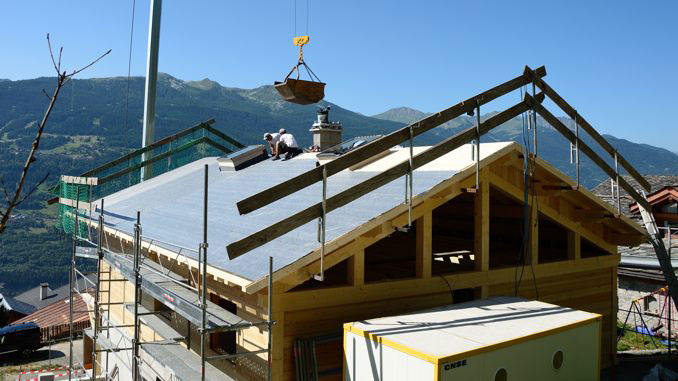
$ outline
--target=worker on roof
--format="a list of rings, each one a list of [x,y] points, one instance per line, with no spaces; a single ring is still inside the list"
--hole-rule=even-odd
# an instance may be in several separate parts
[[[276,156],[276,150],[277,144],[280,140],[280,135],[281,134],[273,132],[275,133],[265,133],[264,136],[264,140],[268,142],[271,153],[272,156]]]
[[[285,128],[281,128],[279,132],[280,137],[278,142],[276,146],[276,152],[272,160],[276,160],[280,159],[280,154],[285,154],[284,160],[288,160],[304,152],[299,148],[296,140],[292,134],[286,132]]]

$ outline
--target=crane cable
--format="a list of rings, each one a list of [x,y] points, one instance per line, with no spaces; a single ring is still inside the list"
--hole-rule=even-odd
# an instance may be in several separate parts
[[[298,36],[297,31],[297,0],[292,1],[294,5],[293,10],[294,28],[294,33],[293,38]],[[306,0],[306,31],[305,35],[309,35],[310,4],[310,0]]]
[[[129,132],[128,125],[129,103],[130,86],[131,72],[132,54],[133,42],[134,28],[135,12],[135,8],[136,0],[132,0],[132,5],[131,24],[128,61],[127,85],[126,94],[125,117],[125,146],[129,149]]]
[[[535,147],[530,147],[529,130],[529,126],[533,120],[530,116],[523,113],[521,114],[522,124],[522,137],[525,150],[524,158],[523,162],[524,166],[524,190],[523,211],[521,227],[521,235],[522,241],[518,256],[518,260],[516,264],[514,278],[514,290],[515,296],[518,296],[525,268],[527,258],[527,254],[531,254],[532,248],[532,234],[531,233],[533,221],[533,214],[530,209],[528,200],[530,197],[529,192],[530,186],[532,189],[532,208],[539,209],[539,201],[536,195],[535,170],[536,168],[536,138],[534,142]],[[536,299],[540,297],[534,267],[534,263],[530,259],[530,267]],[[530,166],[530,152],[535,148],[535,153]],[[528,92],[521,87],[520,90],[520,98],[523,99],[523,91]],[[536,122],[532,127],[534,133],[536,134]],[[520,272],[517,270],[520,266]]]

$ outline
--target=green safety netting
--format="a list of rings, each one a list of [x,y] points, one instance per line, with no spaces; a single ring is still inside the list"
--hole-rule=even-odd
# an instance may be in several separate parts
[[[56,195],[61,199],[76,200],[86,203],[90,201],[92,186],[80,184],[71,184],[61,181],[52,189],[52,193]],[[76,211],[75,207],[59,203],[59,212],[57,220],[57,227],[68,234],[73,234],[75,229]],[[76,234],[80,237],[87,237],[88,230],[87,225],[83,218],[88,214],[83,208],[78,208],[77,215],[79,228]]]
[[[212,156],[221,156],[241,149],[245,146],[210,125],[215,121],[210,120],[160,140],[146,147],[138,149],[110,162],[82,174],[81,177],[94,177],[99,180],[96,186],[60,183],[51,188],[52,194],[75,201],[77,193],[80,188],[80,200],[87,202],[99,199],[141,182],[142,169],[146,180],[200,159]],[[74,225],[75,213],[74,208],[60,203],[58,225],[67,233],[72,233]],[[87,232],[86,224],[81,224],[79,235]],[[79,214],[84,214],[82,209]]]

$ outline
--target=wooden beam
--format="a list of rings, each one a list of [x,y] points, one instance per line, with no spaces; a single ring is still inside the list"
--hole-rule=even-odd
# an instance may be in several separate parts
[[[346,304],[361,303],[383,300],[386,296],[390,299],[395,299],[419,295],[424,295],[442,292],[449,292],[449,284],[453,285],[454,289],[477,287],[482,285],[489,286],[511,282],[515,282],[515,267],[494,269],[484,272],[467,272],[437,276],[430,279],[408,279],[395,281],[371,283],[362,286],[359,294],[350,292],[350,287],[327,289],[319,289],[276,295],[277,304],[284,306],[285,311],[302,310],[329,307],[334,307]],[[582,259],[578,261],[565,261],[546,263],[535,265],[534,272],[536,277],[542,278],[587,271],[602,268],[616,266],[619,261],[619,255],[602,256]],[[532,271],[525,271],[522,281],[528,281],[532,279]]]
[[[67,206],[80,209],[89,210],[91,206],[90,202],[72,200],[72,199],[63,198],[59,198],[59,203]]]
[[[572,210],[572,218],[579,222],[597,222],[606,219],[611,218],[615,218],[615,215],[607,211],[599,210],[587,210],[576,209]]]
[[[281,278],[277,279],[274,278],[274,282],[277,283],[283,284],[282,290],[287,291],[301,284],[315,275],[320,273],[320,260],[318,255],[317,259],[303,267],[299,268],[295,271],[288,274]],[[354,240],[349,243],[330,253],[325,256],[323,265],[326,270],[353,256],[359,248],[357,240]],[[351,268],[349,267],[348,271],[351,272]]]
[[[321,216],[323,211],[321,201],[287,218],[265,228],[247,237],[229,244],[226,248],[230,259],[236,258],[264,244]],[[328,213],[343,206],[356,199],[406,174],[409,170],[409,161],[403,162],[363,182],[353,186],[333,196],[326,200],[326,209]],[[477,134],[476,127],[471,127],[445,140],[414,156],[412,161],[414,170],[463,145],[474,139]],[[529,109],[527,103],[523,101],[504,111],[493,116],[482,123],[478,129],[481,136],[496,127]]]
[[[538,193],[543,196],[550,196],[559,195],[565,192],[575,190],[572,186],[568,185],[554,184],[537,184]]]
[[[530,105],[534,104],[535,111],[541,115],[555,130],[559,132],[568,140],[574,144],[578,141],[578,148],[611,178],[616,179],[616,172],[601,158],[593,150],[593,149],[580,139],[577,139],[574,133],[552,114],[539,102],[533,102],[530,94],[525,95],[526,100]],[[619,176],[619,184],[632,198],[645,207],[650,210],[649,205],[646,200],[639,195],[633,187],[627,183],[622,176]]]
[[[410,139],[410,130],[413,136],[417,136],[457,117],[466,113],[473,112],[478,105],[482,105],[521,87],[531,82],[530,76],[541,77],[546,75],[546,69],[542,67],[528,73],[527,66],[523,74],[513,79],[468,99],[449,108],[429,116],[419,121],[391,133],[363,146],[349,152],[327,163],[270,188],[242,200],[236,204],[240,214],[246,214],[262,207],[322,180],[323,176],[323,166],[326,170],[327,176],[331,176]]]
[[[578,125],[592,137],[607,153],[613,157],[617,153],[618,163],[640,184],[648,191],[651,191],[651,186],[643,176],[602,136],[567,102],[537,74],[533,76],[530,74],[533,83],[537,86],[560,108],[571,118],[576,120]]]
[[[432,273],[432,211],[428,210],[423,216],[416,220],[416,276],[419,278],[430,278]]]
[[[70,184],[74,184],[87,185],[96,186],[98,181],[99,180],[95,177],[84,177],[70,176],[62,175],[60,178],[62,182]]]
[[[655,218],[655,219],[660,220],[674,221],[678,221],[678,214],[670,213],[664,213],[658,212],[653,214]]]
[[[580,232],[584,237],[607,251],[611,251],[617,248],[589,230],[584,228],[577,222],[572,220],[572,218],[562,213],[558,210],[552,208],[542,202],[540,205],[540,212],[550,218],[556,221],[570,230],[580,230]],[[490,179],[491,183],[513,198],[521,202],[523,199],[523,192],[522,188],[517,186],[500,176],[494,173],[490,173]],[[528,200],[528,204],[532,205],[532,199],[531,196]]]
[[[614,244],[620,246],[634,247],[647,242],[646,238],[635,235],[624,234],[616,233],[606,229],[604,234],[605,240]]]
[[[488,169],[484,168],[480,174],[478,191],[475,196],[474,201],[474,209],[475,213],[474,222],[474,259],[476,271],[485,271],[489,270],[490,240],[489,241],[490,227],[490,186]]]

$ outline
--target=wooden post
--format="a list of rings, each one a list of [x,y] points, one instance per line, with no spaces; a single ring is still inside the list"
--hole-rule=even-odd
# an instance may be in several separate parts
[[[432,211],[428,211],[416,221],[416,276],[419,278],[430,278],[432,273]]]
[[[490,213],[490,184],[487,169],[483,169],[480,174],[479,183],[479,188],[476,193],[475,198],[474,241],[474,259],[476,271],[489,271],[489,235]]]
[[[568,230],[568,260],[577,260],[581,259],[581,237],[579,232]]]
[[[490,188],[489,173],[487,167],[479,172],[479,189],[476,189],[474,211],[475,209],[474,228],[474,254],[475,270],[483,272],[489,271],[489,247],[490,211]],[[480,298],[487,298],[489,295],[489,288],[486,284],[480,287]]]
[[[348,284],[355,286],[362,286],[364,283],[364,249],[361,245],[357,250],[348,260]]]
[[[611,346],[610,352],[611,354],[611,363],[616,366],[617,362],[616,349],[617,344],[616,325],[616,317],[618,309],[618,286],[617,267],[611,267],[611,278],[612,286],[611,284],[612,304],[612,315],[610,321],[611,327],[609,328],[611,332],[610,334]],[[671,323],[669,320],[669,324]]]

